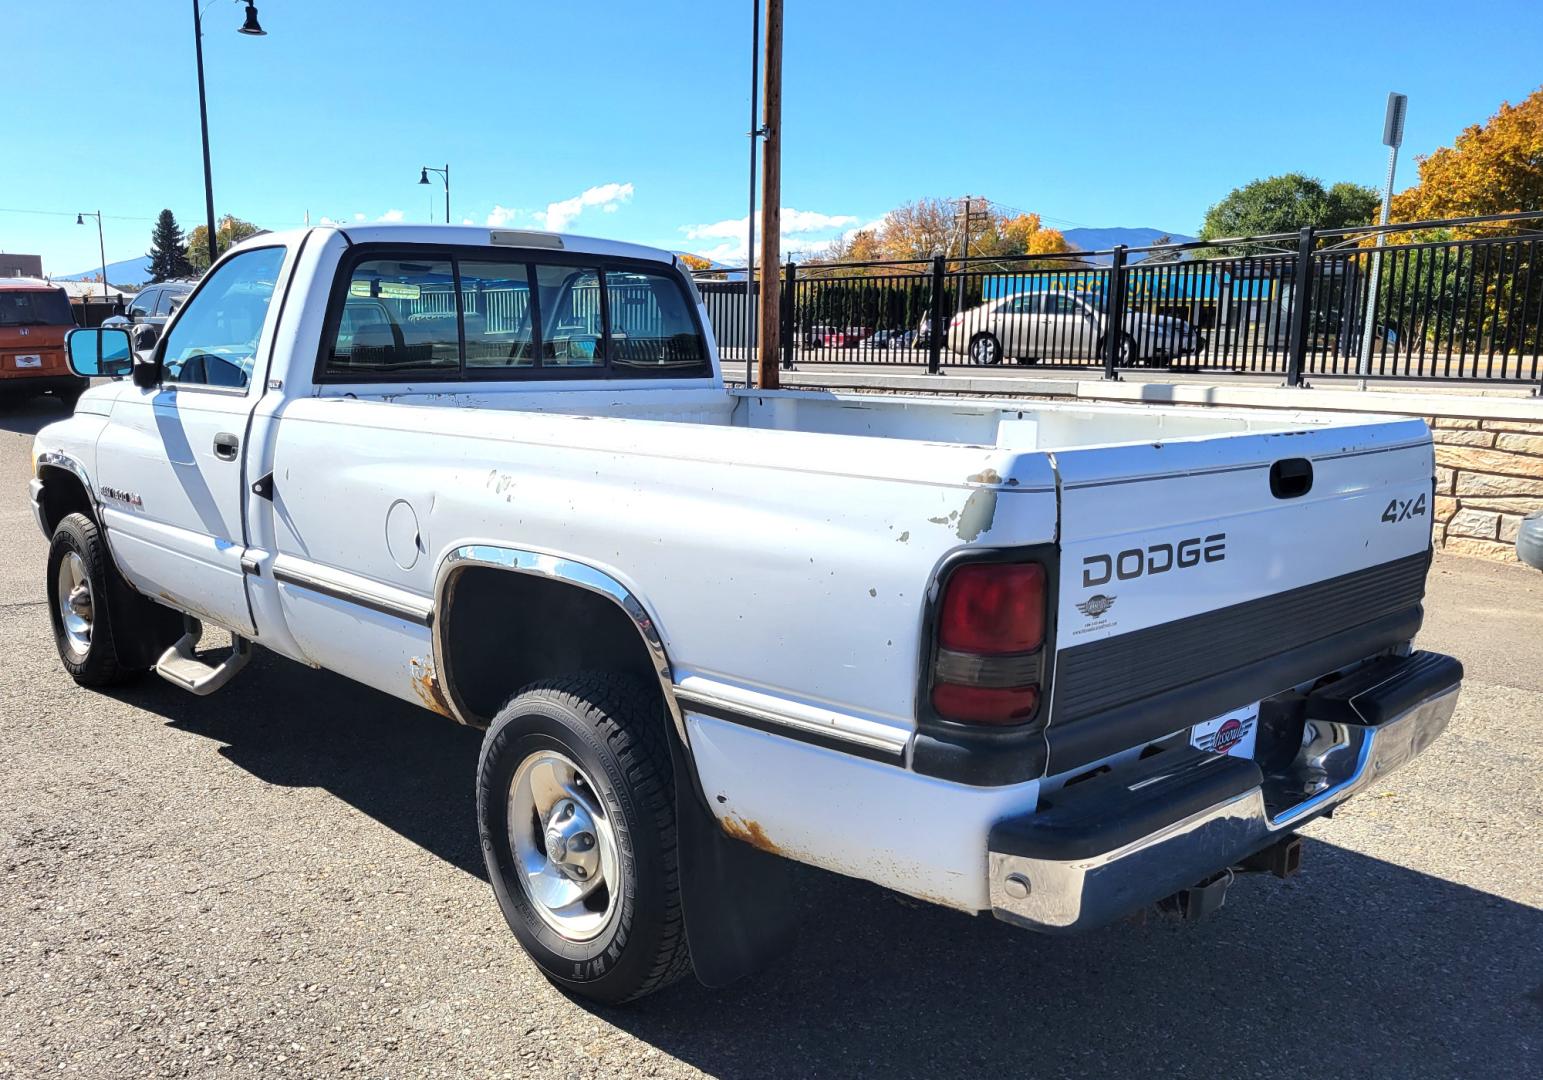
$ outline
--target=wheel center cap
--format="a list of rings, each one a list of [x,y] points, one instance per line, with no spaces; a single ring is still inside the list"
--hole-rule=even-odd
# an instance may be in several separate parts
[[[599,868],[599,854],[593,821],[588,811],[575,799],[567,798],[555,803],[543,834],[548,858],[564,876],[576,881],[587,882],[594,878]]]
[[[73,613],[79,617],[88,619],[92,616],[93,610],[90,591],[86,585],[80,585],[71,591],[67,599],[68,606]]]

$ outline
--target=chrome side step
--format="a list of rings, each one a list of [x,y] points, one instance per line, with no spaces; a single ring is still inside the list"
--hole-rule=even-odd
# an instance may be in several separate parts
[[[172,684],[196,695],[205,696],[213,693],[228,683],[249,662],[251,655],[251,641],[232,634],[233,650],[223,662],[214,667],[195,657],[194,650],[202,635],[202,628],[196,620],[189,619],[186,631],[176,643],[162,654],[155,666],[156,673]]]

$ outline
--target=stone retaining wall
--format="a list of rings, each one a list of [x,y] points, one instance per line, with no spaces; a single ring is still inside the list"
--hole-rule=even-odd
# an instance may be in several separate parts
[[[1521,517],[1543,508],[1543,422],[1508,419],[1464,419],[1427,416],[1436,444],[1436,494],[1433,525],[1435,546],[1446,551],[1514,562],[1514,546]]]

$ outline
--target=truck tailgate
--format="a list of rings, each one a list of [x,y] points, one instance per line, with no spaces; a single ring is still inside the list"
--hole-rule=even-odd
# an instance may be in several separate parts
[[[1054,454],[1061,488],[1061,560],[1054,672],[1047,732],[1050,774],[1066,771],[1235,709],[1411,638],[1418,629],[1431,541],[1434,460],[1430,436],[1422,420],[1341,424],[1293,431],[1072,450]]]

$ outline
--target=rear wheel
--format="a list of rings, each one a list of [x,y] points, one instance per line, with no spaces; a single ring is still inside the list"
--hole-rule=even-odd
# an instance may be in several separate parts
[[[1000,363],[1003,354],[1001,345],[995,335],[988,332],[978,334],[970,340],[969,354],[972,364],[988,366]]]
[[[122,662],[106,610],[111,585],[117,572],[98,525],[81,513],[64,516],[53,533],[47,567],[47,592],[57,650],[63,665],[78,684],[91,687],[106,687],[130,681],[146,669]]]
[[[477,784],[479,830],[484,857],[499,905],[517,939],[549,979],[570,992],[608,1004],[632,1000],[668,986],[691,969],[680,892],[672,771],[658,696],[630,679],[612,674],[585,674],[531,685],[514,697],[497,716],[484,739]]]

